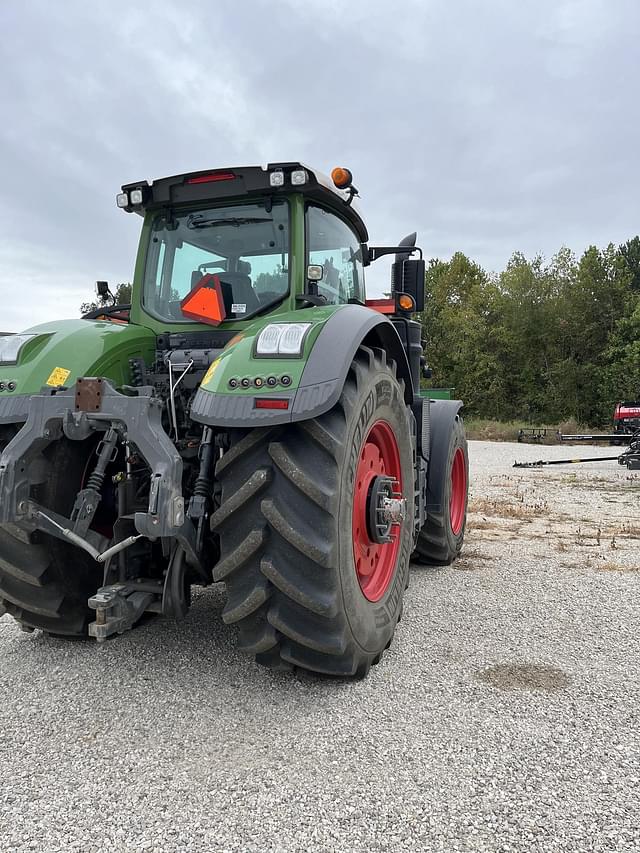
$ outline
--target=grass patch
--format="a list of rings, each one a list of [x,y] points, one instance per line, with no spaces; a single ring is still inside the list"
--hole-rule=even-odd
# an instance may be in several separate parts
[[[640,571],[640,567],[621,564],[611,561],[606,561],[594,564],[597,571],[612,572],[621,572],[632,573]]]
[[[622,537],[631,538],[636,538],[640,537],[640,525],[629,522],[623,522],[620,526],[614,529],[614,533],[616,533]]]
[[[555,435],[559,432],[566,434],[579,433],[603,434],[607,431],[600,430],[578,423],[573,418],[556,424],[533,424],[522,421],[500,421],[488,419],[470,418],[465,418],[465,427],[467,438],[472,440],[495,441],[510,441],[517,442],[519,430],[525,428],[548,429],[547,435],[539,442],[526,442],[549,445],[561,444]]]
[[[475,513],[484,516],[520,519],[530,519],[534,517],[546,514],[549,511],[546,502],[542,501],[532,505],[521,502],[514,503],[506,500],[481,498],[476,498],[469,501],[468,512]]]

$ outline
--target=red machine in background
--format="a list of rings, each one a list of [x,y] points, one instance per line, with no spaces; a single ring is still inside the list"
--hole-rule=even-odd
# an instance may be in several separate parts
[[[616,404],[613,416],[613,429],[614,433],[627,435],[631,434],[640,429],[640,401],[623,401]]]

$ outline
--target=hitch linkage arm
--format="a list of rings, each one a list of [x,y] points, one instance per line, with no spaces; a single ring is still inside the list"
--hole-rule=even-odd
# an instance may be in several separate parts
[[[82,489],[77,495],[71,515],[73,523],[73,532],[79,536],[85,536],[92,522],[102,497],[101,491],[105,478],[107,466],[114,460],[117,453],[118,432],[111,426],[97,449],[98,459],[94,470],[87,482],[86,488]]]

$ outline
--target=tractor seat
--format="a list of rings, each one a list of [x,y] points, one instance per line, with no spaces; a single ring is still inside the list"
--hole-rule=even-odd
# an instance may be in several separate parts
[[[260,302],[253,288],[249,275],[239,272],[222,272],[218,273],[222,286],[225,308],[228,314],[232,314],[232,305],[237,304],[245,305],[247,309],[243,312],[236,312],[239,319],[245,314],[254,313],[260,306]]]

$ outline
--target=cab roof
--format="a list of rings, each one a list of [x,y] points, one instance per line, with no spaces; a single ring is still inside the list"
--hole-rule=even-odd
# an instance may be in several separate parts
[[[354,226],[361,242],[367,242],[368,234],[366,226],[357,208],[353,205],[351,192],[337,189],[329,177],[298,161],[273,163],[262,166],[230,167],[223,169],[205,170],[156,179],[150,183],[145,180],[122,185],[122,193],[126,194],[127,204],[121,205],[126,212],[134,212],[144,215],[147,210],[175,205],[236,199],[251,196],[280,196],[296,192],[332,208],[337,211]],[[294,172],[307,174],[304,182],[293,184],[291,177]],[[140,199],[139,203],[132,203],[131,191],[140,191],[135,197]]]

